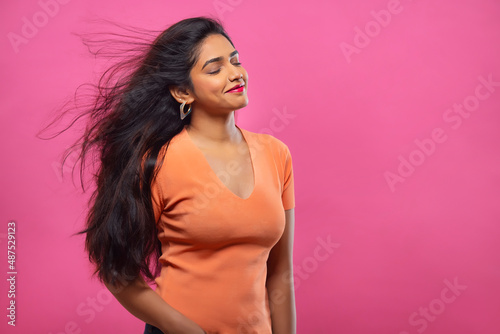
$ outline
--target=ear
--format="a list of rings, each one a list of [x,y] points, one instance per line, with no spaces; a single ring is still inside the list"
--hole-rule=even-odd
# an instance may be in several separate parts
[[[179,103],[186,102],[186,104],[190,104],[194,101],[194,97],[190,90],[185,88],[183,88],[176,86],[170,86],[169,89],[171,94]]]

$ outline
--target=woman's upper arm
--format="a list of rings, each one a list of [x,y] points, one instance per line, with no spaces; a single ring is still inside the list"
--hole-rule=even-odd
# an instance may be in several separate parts
[[[268,275],[271,275],[276,272],[284,272],[290,270],[293,266],[293,254],[294,232],[294,208],[285,210],[285,228],[283,233],[279,241],[275,244],[270,253],[268,261]]]

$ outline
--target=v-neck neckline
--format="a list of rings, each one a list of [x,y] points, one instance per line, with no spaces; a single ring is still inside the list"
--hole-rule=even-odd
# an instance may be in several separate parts
[[[186,126],[182,129],[182,131],[187,140],[202,159],[203,163],[208,169],[211,175],[219,184],[226,191],[236,198],[240,200],[245,201],[249,200],[253,196],[256,191],[257,186],[258,182],[257,170],[254,157],[252,153],[252,144],[248,134],[246,130],[242,129],[235,125],[239,130],[244,140],[247,145],[253,174],[253,188],[250,194],[245,198],[240,197],[236,194],[224,184],[217,174],[212,168],[204,154],[198,146],[194,142],[187,131]]]

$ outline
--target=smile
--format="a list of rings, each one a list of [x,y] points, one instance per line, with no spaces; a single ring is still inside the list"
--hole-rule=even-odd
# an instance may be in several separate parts
[[[225,93],[236,93],[243,92],[245,88],[245,87],[242,83],[242,85],[236,87],[231,89],[232,90],[229,90]]]

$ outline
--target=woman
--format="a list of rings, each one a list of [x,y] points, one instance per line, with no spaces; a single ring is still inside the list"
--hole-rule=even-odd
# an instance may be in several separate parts
[[[295,308],[292,265],[294,202],[292,162],[287,146],[272,136],[245,131],[235,124],[234,111],[247,106],[248,75],[239,61],[239,54],[222,26],[214,19],[199,17],[180,21],[161,33],[140,58],[134,71],[109,89],[102,89],[91,112],[89,125],[82,139],[82,158],[91,151],[97,152],[100,163],[86,227],[86,249],[100,279],[129,312],[146,323],[145,333],[264,333],[285,334],[295,333]],[[145,282],[154,280],[156,285],[155,291]]]

